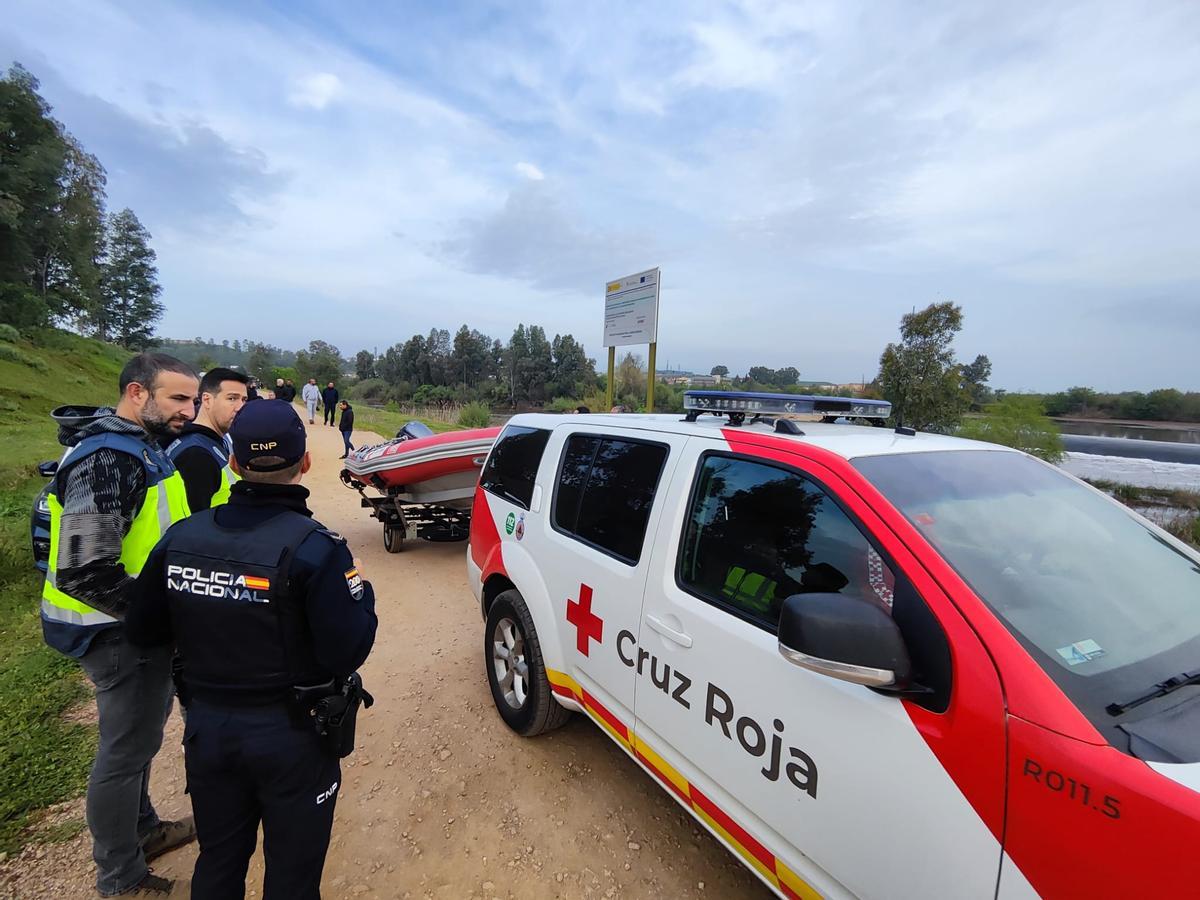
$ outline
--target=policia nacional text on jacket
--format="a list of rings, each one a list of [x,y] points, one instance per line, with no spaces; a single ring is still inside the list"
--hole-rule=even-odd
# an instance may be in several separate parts
[[[191,888],[195,898],[241,896],[260,821],[264,829],[265,898],[317,898],[340,779],[339,757],[293,700],[295,687],[345,679],[365,661],[373,643],[377,625],[372,587],[359,576],[344,540],[311,519],[296,463],[308,468],[304,428],[293,408],[282,401],[261,401],[242,408],[229,431],[242,479],[233,485],[228,503],[199,513],[171,528],[152,552],[131,592],[126,628],[130,641],[145,646],[173,644],[182,662],[180,694],[188,709],[184,740],[186,772],[201,849]],[[284,475],[294,470],[294,483],[263,483],[259,463]]]

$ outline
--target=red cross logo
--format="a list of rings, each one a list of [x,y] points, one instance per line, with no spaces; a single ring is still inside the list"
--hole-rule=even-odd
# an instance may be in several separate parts
[[[579,601],[568,599],[566,617],[568,622],[576,626],[577,630],[577,650],[585,656],[589,656],[589,640],[602,641],[603,625],[603,620],[591,611],[592,596],[593,592],[591,587],[581,583]]]

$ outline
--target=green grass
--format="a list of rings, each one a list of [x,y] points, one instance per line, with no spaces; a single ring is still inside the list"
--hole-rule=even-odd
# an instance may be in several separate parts
[[[373,431],[390,440],[402,426],[413,420],[413,416],[404,414],[385,408],[368,407],[364,406],[354,406],[356,429]],[[417,418],[437,433],[460,430],[461,426],[425,418]]]
[[[99,404],[115,402],[118,372],[128,355],[121,349],[61,332],[44,331],[5,347],[15,352],[0,354],[0,502],[0,736],[0,852],[12,852],[20,846],[30,813],[79,794],[84,789],[96,742],[94,727],[64,722],[62,713],[89,693],[76,664],[43,645],[38,613],[42,580],[32,566],[28,532],[31,503],[45,482],[36,474],[36,463],[62,454],[48,411],[62,403]]]
[[[1105,491],[1124,504],[1133,508],[1162,507],[1179,511],[1178,515],[1169,517],[1163,527],[1177,538],[1200,549],[1200,492],[1181,489],[1140,487],[1099,479],[1085,479],[1095,487]]]

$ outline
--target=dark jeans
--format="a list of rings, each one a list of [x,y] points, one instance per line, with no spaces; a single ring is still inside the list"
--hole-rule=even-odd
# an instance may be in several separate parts
[[[345,446],[345,453],[347,454],[355,449],[351,442],[351,436],[352,432],[348,431],[342,431],[341,434],[343,438]]]
[[[324,407],[324,424],[332,426],[335,424],[335,418],[337,410],[335,405],[331,406],[327,404]]]
[[[86,802],[86,819],[93,838],[93,856],[97,866],[97,890],[103,895],[121,894],[138,884],[148,872],[139,841],[160,822],[150,800],[148,791],[151,762],[159,749],[172,700],[170,669],[172,654],[169,647],[137,648],[125,641],[123,630],[119,625],[98,635],[79,662],[95,688],[99,719],[99,746],[89,779]]]
[[[307,724],[296,725],[284,707],[232,708],[195,701],[189,705],[184,740],[188,790],[191,796],[200,849],[192,884],[192,900],[242,900],[248,864],[256,846],[258,827],[262,823],[265,869],[263,900],[309,900],[320,897],[320,880],[329,843],[341,774],[339,761]]]

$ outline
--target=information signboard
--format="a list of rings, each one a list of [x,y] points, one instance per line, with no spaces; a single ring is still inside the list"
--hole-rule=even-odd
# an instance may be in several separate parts
[[[657,268],[610,281],[606,285],[605,312],[603,346],[608,347],[656,343],[660,280],[660,270]]]

